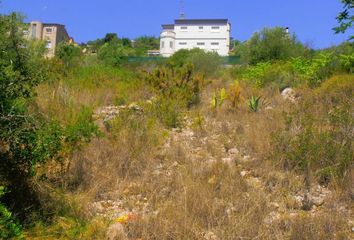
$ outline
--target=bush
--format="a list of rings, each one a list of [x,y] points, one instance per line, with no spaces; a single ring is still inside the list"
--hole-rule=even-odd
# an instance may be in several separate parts
[[[333,54],[331,53],[319,53],[312,61],[307,72],[305,73],[308,83],[309,87],[314,87],[320,85],[322,82],[333,74]]]
[[[147,82],[151,85],[157,90],[165,97],[177,99],[187,106],[191,106],[199,102],[199,94],[204,80],[203,76],[197,74],[193,74],[193,70],[194,68],[192,64],[187,64],[182,67],[178,68],[177,67],[173,68],[169,67],[170,68],[163,67],[155,69],[151,74],[147,74],[146,78]]]
[[[14,219],[11,212],[7,209],[5,205],[3,205],[0,201],[0,239],[12,239],[14,238],[19,239],[23,239],[22,230],[22,228]],[[5,194],[5,190],[3,186],[0,186],[0,198]]]
[[[106,42],[103,46],[99,48],[97,58],[101,61],[106,64],[113,66],[120,66],[124,58],[130,55],[134,52],[133,49],[129,48],[130,47],[125,47],[120,43],[116,41],[111,41],[113,42]]]
[[[81,48],[72,44],[70,44],[63,42],[57,46],[55,54],[56,57],[63,61],[65,69],[66,68],[72,68],[77,66],[80,62],[82,56],[81,55]]]
[[[239,45],[235,49],[236,55],[241,56],[241,60],[252,65],[262,62],[282,60],[287,60],[293,57],[304,56],[308,50],[298,41],[295,35],[289,35],[284,29],[280,27],[274,28],[265,28],[259,32],[255,33],[251,38],[251,39],[244,43]]]
[[[352,115],[354,106],[352,97],[354,89],[354,84],[353,77],[349,75],[335,76],[323,84],[316,92],[315,98],[308,98],[294,110],[286,115],[286,126],[283,132],[275,134],[276,147],[274,151],[277,155],[276,159],[280,160],[284,168],[308,172],[312,170],[320,183],[328,183],[333,179],[337,179],[342,180],[353,164],[354,155],[353,135],[354,121]]]
[[[250,81],[258,87],[263,87],[264,85],[263,77],[264,77],[267,70],[271,67],[271,63],[267,62],[260,62],[262,63],[258,63],[254,66],[252,66],[246,69],[244,73],[241,76],[241,78],[246,80],[249,81]]]
[[[166,126],[170,128],[176,128],[181,126],[182,122],[182,113],[181,113],[185,107],[183,104],[184,103],[179,100],[162,96],[154,103],[153,108],[153,114]]]
[[[242,100],[241,91],[242,90],[239,82],[237,81],[235,81],[230,87],[228,91],[227,98],[230,102],[231,103],[231,107],[232,109],[236,109],[240,104]]]
[[[197,48],[190,50],[183,49],[178,51],[172,56],[168,60],[168,66],[175,68],[179,68],[184,66],[188,64],[193,64],[195,72],[203,74],[207,76],[212,76],[216,73],[222,62],[220,57],[217,53],[211,52],[205,52],[204,50]]]

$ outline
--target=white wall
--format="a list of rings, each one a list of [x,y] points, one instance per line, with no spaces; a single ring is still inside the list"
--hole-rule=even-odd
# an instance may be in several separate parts
[[[169,30],[166,30],[162,32],[160,38],[160,54],[164,57],[170,57],[176,51],[175,49],[176,45],[175,40],[175,35],[176,35],[173,31]]]
[[[174,29],[175,35],[174,52],[183,49],[188,49],[199,48],[204,49],[207,51],[216,51],[219,55],[224,56],[228,56],[229,51],[230,39],[230,24],[225,25],[175,25]],[[163,56],[171,55],[171,52],[166,55],[165,51],[161,51]],[[161,41],[164,41],[163,38],[161,38]],[[161,37],[164,36],[162,32]],[[186,27],[188,29],[182,29]],[[220,29],[215,29],[217,27]],[[202,29],[199,28],[202,27]],[[166,42],[165,45],[166,48]]]

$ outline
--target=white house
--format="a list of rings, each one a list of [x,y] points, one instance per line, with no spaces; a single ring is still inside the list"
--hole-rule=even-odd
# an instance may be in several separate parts
[[[168,24],[162,25],[162,32],[160,38],[160,54],[165,57],[169,57],[175,52],[181,49],[188,49],[199,48],[208,51],[215,51],[221,56],[228,56],[230,47],[230,35],[231,25],[227,19],[177,19],[174,24]]]

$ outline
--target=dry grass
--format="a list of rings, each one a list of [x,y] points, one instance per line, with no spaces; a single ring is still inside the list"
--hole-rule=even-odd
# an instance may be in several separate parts
[[[72,156],[70,168],[65,177],[66,191],[86,195],[81,205],[90,206],[90,202],[106,199],[111,192],[110,200],[124,199],[128,211],[141,205],[148,206],[146,212],[137,212],[138,218],[123,226],[130,239],[296,239],[350,239],[351,230],[347,220],[351,218],[350,212],[338,210],[343,203],[348,203],[348,198],[343,199],[337,193],[315,212],[302,211],[293,196],[304,190],[303,176],[290,171],[283,171],[270,157],[274,148],[271,141],[272,133],[284,128],[283,112],[292,108],[293,104],[282,100],[277,91],[270,89],[255,89],[241,83],[242,103],[235,109],[230,109],[230,103],[226,102],[220,109],[215,110],[210,108],[210,98],[215,89],[229,86],[232,81],[222,80],[212,82],[203,93],[201,104],[188,112],[192,120],[193,138],[183,136],[183,131],[166,134],[166,131],[154,116],[148,114],[138,115],[131,113],[123,114],[113,121],[111,130],[104,136],[93,141]],[[60,219],[46,232],[69,232],[75,229],[80,239],[105,239],[104,231],[110,223],[93,217],[85,227],[70,220]],[[73,105],[81,104],[97,106],[111,103],[117,93],[115,89],[98,88],[71,92],[69,98]],[[67,107],[66,103],[62,103],[58,87],[51,99],[52,86],[42,86],[39,97],[39,107],[45,112],[60,113],[58,117],[68,118],[65,114]],[[249,97],[260,95],[265,100],[259,112],[253,113],[247,109],[246,101]],[[222,161],[229,150],[235,148],[240,151],[231,164]],[[139,94],[147,90],[142,87],[132,99],[139,101],[145,99],[145,95]],[[58,239],[75,239],[70,236],[57,234]],[[248,170],[249,174],[244,177],[239,173]],[[269,218],[273,213],[277,216],[269,223]],[[347,177],[348,181],[354,177],[351,171]],[[191,152],[199,148],[197,155]],[[136,200],[138,195],[145,200]]]

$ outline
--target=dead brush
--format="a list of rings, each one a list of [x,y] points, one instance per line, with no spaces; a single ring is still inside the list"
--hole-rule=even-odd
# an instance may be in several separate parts
[[[162,189],[164,183],[172,182],[164,187],[168,188],[169,195],[158,194],[159,191],[153,191],[146,196],[154,201],[154,207],[158,214],[143,218],[137,222],[133,223],[128,227],[132,237],[137,238],[151,239],[155,238],[164,239],[202,239],[207,233],[211,232],[222,239],[234,239],[240,237],[253,238],[263,234],[262,222],[267,210],[265,206],[264,198],[256,191],[250,190],[239,174],[237,169],[224,164],[220,162],[213,164],[208,167],[200,168],[201,162],[196,162],[186,161],[185,164],[178,166],[170,177],[162,175],[158,178],[152,178],[148,188],[153,189]]]

